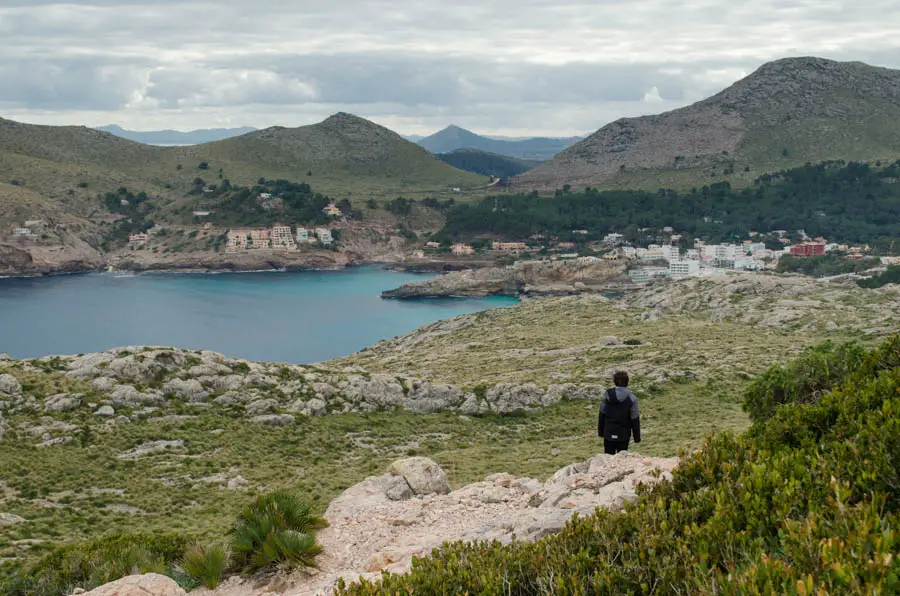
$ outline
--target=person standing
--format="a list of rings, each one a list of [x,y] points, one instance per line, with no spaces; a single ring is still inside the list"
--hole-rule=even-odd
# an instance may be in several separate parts
[[[614,455],[621,451],[627,451],[633,433],[635,443],[641,443],[640,420],[636,396],[628,389],[629,377],[623,370],[615,373],[613,377],[614,387],[607,390],[601,402],[598,423],[598,436],[604,438],[604,449],[606,454]]]

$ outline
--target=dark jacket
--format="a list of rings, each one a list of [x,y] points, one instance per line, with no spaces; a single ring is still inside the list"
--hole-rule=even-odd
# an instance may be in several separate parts
[[[601,403],[598,421],[598,435],[606,441],[619,442],[628,442],[633,434],[635,442],[639,444],[641,440],[640,427],[640,420],[636,396],[626,387],[614,387],[605,392]]]

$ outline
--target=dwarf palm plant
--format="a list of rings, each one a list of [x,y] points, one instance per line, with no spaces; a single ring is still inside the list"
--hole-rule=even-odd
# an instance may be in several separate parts
[[[289,491],[279,490],[259,497],[243,510],[235,527],[232,531],[232,547],[236,564],[249,571],[262,569],[278,563],[293,566],[301,565],[312,566],[315,557],[321,550],[315,541],[315,530],[325,526],[325,520],[312,514],[310,505]]]

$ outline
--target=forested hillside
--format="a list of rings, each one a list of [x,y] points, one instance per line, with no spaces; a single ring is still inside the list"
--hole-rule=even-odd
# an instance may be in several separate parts
[[[890,165],[834,162],[808,166],[759,177],[751,187],[737,190],[725,182],[681,192],[662,190],[655,192],[637,191],[561,190],[551,197],[536,194],[492,196],[475,205],[460,205],[450,211],[442,234],[444,238],[461,239],[487,234],[523,240],[533,234],[570,235],[573,229],[588,229],[588,240],[616,230],[630,239],[637,240],[639,228],[662,228],[669,225],[681,233],[720,239],[745,236],[750,231],[765,232],[776,229],[795,230],[802,229],[812,236],[824,236],[830,240],[848,242],[889,243],[900,236],[900,165],[900,160]]]
[[[508,178],[523,173],[541,162],[519,159],[475,149],[460,149],[451,152],[436,155],[439,159],[456,168],[478,174],[500,178]]]

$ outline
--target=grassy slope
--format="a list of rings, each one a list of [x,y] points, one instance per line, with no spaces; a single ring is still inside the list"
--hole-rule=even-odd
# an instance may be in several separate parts
[[[481,196],[478,188],[486,185],[486,178],[452,168],[414,144],[383,128],[358,118],[348,116],[343,120],[333,118],[319,124],[295,129],[273,129],[194,147],[154,147],[133,142],[102,132],[81,127],[58,127],[27,125],[0,120],[0,181],[7,183],[14,180],[44,197],[63,202],[70,191],[91,197],[92,206],[100,207],[94,196],[123,186],[182,203],[181,198],[196,177],[217,183],[220,168],[223,176],[238,184],[254,184],[258,178],[282,178],[309,183],[318,191],[338,198],[347,197],[361,202],[371,197],[382,199],[403,195],[415,198],[430,196],[462,199]],[[202,161],[208,162],[209,170],[198,169]],[[79,188],[79,183],[87,183],[90,193]],[[463,189],[464,193],[452,193],[454,186]],[[73,213],[64,203],[63,209]]]

